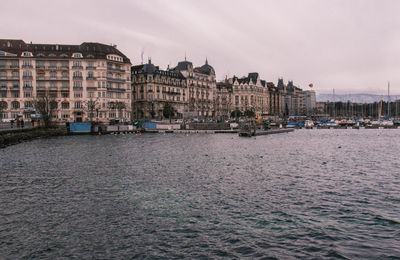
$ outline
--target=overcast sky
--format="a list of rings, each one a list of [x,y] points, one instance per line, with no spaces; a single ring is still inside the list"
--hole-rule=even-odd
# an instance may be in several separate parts
[[[317,93],[332,93],[333,88],[338,93],[371,93],[382,94],[387,93],[387,81],[391,83],[391,93],[400,95],[400,1],[378,0],[309,0],[274,1],[174,0],[145,0],[131,1],[115,0],[111,1],[99,0],[95,1],[19,0],[4,0],[0,2],[1,17],[0,30],[2,38],[22,39],[27,42],[42,43],[79,44],[86,41],[118,44],[118,49],[130,58],[133,64],[141,64],[141,53],[144,52],[144,61],[151,57],[153,63],[164,69],[169,65],[174,66],[186,56],[196,66],[203,65],[207,56],[210,65],[215,68],[218,80],[235,75],[240,77],[252,72],[258,72],[263,79],[277,83],[279,76],[290,81],[304,89],[309,89],[308,84],[312,82]]]

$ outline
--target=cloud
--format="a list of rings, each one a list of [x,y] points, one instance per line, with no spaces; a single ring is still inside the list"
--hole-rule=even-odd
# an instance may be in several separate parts
[[[4,38],[18,38],[28,41],[51,43],[69,43],[78,44],[84,41],[96,41],[106,43],[113,43],[135,63],[141,63],[141,51],[145,50],[145,58],[150,56],[153,62],[165,69],[168,64],[172,66],[184,58],[184,53],[197,66],[203,65],[206,57],[215,69],[219,79],[233,75],[242,76],[255,71],[268,81],[277,82],[278,77],[293,81],[302,88],[313,82],[317,92],[331,92],[334,87],[337,93],[378,92],[391,80],[393,93],[400,93],[400,53],[399,49],[400,43],[400,19],[396,13],[400,8],[400,2],[388,0],[377,1],[373,0],[353,1],[336,0],[326,1],[311,0],[253,1],[224,0],[216,1],[209,0],[197,1],[178,0],[172,1],[163,0],[131,1],[117,0],[112,2],[103,0],[97,1],[52,1],[48,0],[27,1],[15,0],[2,3],[3,12],[0,27]]]

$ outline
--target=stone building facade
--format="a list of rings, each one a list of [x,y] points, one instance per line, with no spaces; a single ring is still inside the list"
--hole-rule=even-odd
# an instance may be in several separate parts
[[[219,85],[221,90],[217,91],[216,100],[222,100],[227,91],[223,89],[232,89],[232,92],[228,95],[230,107],[230,113],[237,110],[243,114],[247,111],[252,111],[257,116],[261,116],[265,117],[279,115],[280,112],[281,94],[278,88],[272,83],[261,80],[258,73],[249,73],[247,77],[239,78],[235,76],[218,83],[217,90]],[[221,110],[221,106],[216,106],[217,110]]]
[[[31,115],[37,113],[35,106],[35,99],[46,97],[51,103],[52,111],[51,116],[53,121],[60,123],[75,121],[89,121],[108,122],[112,120],[127,121],[131,119],[130,74],[130,60],[114,46],[86,42],[79,45],[41,44],[26,43],[21,40],[13,40],[1,39],[0,44],[0,101],[2,105],[2,119],[10,119],[21,116],[25,119],[29,119]]]
[[[216,88],[216,76],[215,71],[213,67],[209,65],[207,59],[203,66],[199,67],[193,67],[193,63],[186,60],[179,62],[177,66],[171,70],[177,73],[180,73],[186,78],[188,90],[188,110],[185,114],[185,118],[203,118],[214,117],[216,113],[214,107],[214,95]]]
[[[131,73],[132,79],[132,115],[134,119],[163,119],[163,110],[166,103],[168,103],[172,106],[175,113],[174,117],[181,119],[188,110],[188,91],[186,78],[178,71],[162,70],[157,66],[153,65],[150,60],[147,64],[134,66],[133,65]]]

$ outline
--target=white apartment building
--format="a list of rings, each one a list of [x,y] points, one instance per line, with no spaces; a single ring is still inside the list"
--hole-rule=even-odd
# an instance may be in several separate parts
[[[86,121],[109,122],[113,120],[120,121],[131,121],[131,86],[130,73],[131,63],[129,59],[114,46],[97,43],[86,42],[78,45],[44,44],[26,43],[22,40],[14,40],[0,39],[0,103],[2,119],[11,119],[22,115],[24,119],[29,119],[32,114],[39,113],[35,107],[35,100],[45,96],[50,103],[52,121],[59,123],[77,121]]]

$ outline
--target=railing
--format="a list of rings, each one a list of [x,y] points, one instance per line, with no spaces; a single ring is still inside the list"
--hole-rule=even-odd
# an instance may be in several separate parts
[[[10,65],[9,68],[12,69],[17,69],[18,68],[19,70],[19,65]]]
[[[116,91],[123,92],[127,90],[123,88],[112,88],[108,87],[107,90],[110,91]]]
[[[111,67],[107,67],[107,70],[118,72],[124,73],[125,71],[125,70],[118,68]]]
[[[17,80],[19,81],[19,76],[10,76],[12,77],[9,76],[7,77],[0,77],[0,80],[14,81]]]
[[[73,76],[73,80],[74,79],[82,80],[84,78],[81,76]]]
[[[23,79],[31,79],[34,78],[30,75],[31,76],[25,75],[24,74]]]
[[[33,66],[32,65],[28,65],[24,64],[26,65],[22,65],[22,68],[33,68]]]
[[[86,69],[89,70],[94,70],[97,68],[94,66],[86,66]]]
[[[125,80],[120,78],[107,77],[106,79],[110,81],[121,82],[121,83],[125,82]]]
[[[36,79],[38,81],[48,81],[59,80],[68,81],[69,79],[69,77],[51,77],[37,76]]]
[[[86,80],[96,80],[96,77],[88,76],[87,75]]]
[[[72,69],[83,69],[83,66],[75,65],[74,66],[73,64]]]

